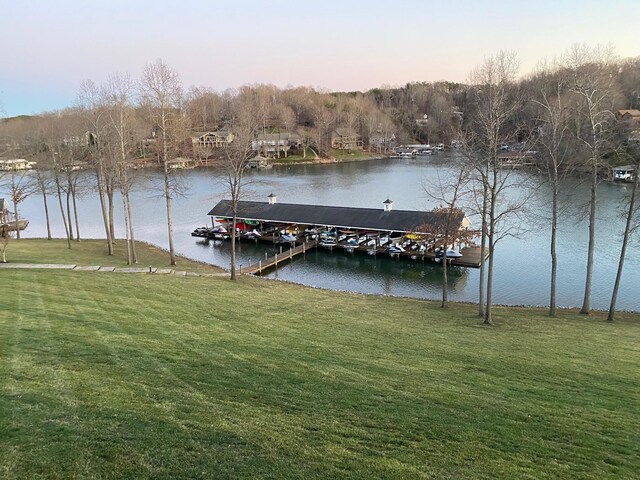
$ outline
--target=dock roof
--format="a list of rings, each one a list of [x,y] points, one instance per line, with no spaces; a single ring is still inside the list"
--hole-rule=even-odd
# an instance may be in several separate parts
[[[387,212],[382,209],[344,207],[312,205],[277,203],[271,204],[265,202],[245,201],[238,201],[237,219],[255,220],[274,223],[285,223],[323,226],[354,229],[405,232],[413,232],[418,226],[428,225],[434,228],[444,226],[446,221],[446,214],[426,211],[392,210]],[[230,200],[221,200],[207,215],[225,218],[229,218],[233,216],[232,204]],[[452,227],[457,230],[462,224],[464,214],[460,213],[454,219]]]

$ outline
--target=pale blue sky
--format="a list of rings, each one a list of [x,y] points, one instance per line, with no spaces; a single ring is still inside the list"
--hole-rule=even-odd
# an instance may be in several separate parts
[[[216,1],[54,0],[0,0],[0,100],[5,116],[34,113],[71,105],[80,82],[87,77],[101,83],[111,72],[126,71],[136,78],[145,64],[160,57],[181,74],[184,85],[205,85],[220,90],[248,83],[272,83],[279,86],[304,85],[333,90],[364,90],[385,84],[400,85],[410,81],[465,80],[470,70],[487,56],[503,49],[518,52],[524,73],[530,72],[539,60],[561,54],[573,43],[612,44],[621,57],[640,56],[637,24],[640,19],[640,0],[586,0],[490,1],[398,0],[392,1],[326,0]]]

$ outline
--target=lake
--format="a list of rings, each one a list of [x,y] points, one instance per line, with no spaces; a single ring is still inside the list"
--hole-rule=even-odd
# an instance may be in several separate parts
[[[271,169],[247,171],[247,178],[251,183],[244,190],[243,199],[264,201],[271,192],[278,194],[278,202],[376,208],[383,208],[382,202],[388,197],[394,201],[394,209],[421,210],[434,208],[438,204],[425,193],[425,185],[434,180],[452,175],[450,153],[411,159],[394,159],[319,165],[278,166]],[[339,251],[315,250],[270,273],[269,277],[325,288],[368,293],[439,299],[443,272],[438,264],[388,258],[384,256],[352,255]],[[550,270],[548,213],[549,188],[542,184],[529,197],[529,190],[521,186],[511,188],[508,192],[509,199],[527,195],[526,210],[519,219],[511,218],[509,227],[517,227],[518,237],[507,236],[497,245],[494,280],[494,301],[499,304],[520,305],[548,305],[548,290]],[[189,235],[195,227],[211,224],[207,213],[221,198],[228,198],[223,183],[211,169],[180,171],[181,181],[187,188],[186,193],[174,200],[174,226],[176,250],[180,255],[228,268],[230,248],[228,243],[206,241]],[[580,211],[589,195],[589,187],[574,179],[566,182],[561,205],[564,211],[560,226],[557,251],[559,259],[557,304],[563,307],[576,307],[582,304],[587,248],[587,223]],[[598,309],[607,309],[616,272],[624,223],[622,201],[632,186],[602,182],[599,189],[596,257],[591,307]],[[132,198],[137,238],[167,248],[167,239],[164,199],[159,188],[161,171],[145,171]],[[617,304],[620,309],[640,311],[640,302],[637,286],[640,282],[640,245],[634,239],[629,247]],[[98,198],[90,191],[78,199],[81,235],[86,238],[102,238],[104,234]],[[479,269],[453,268],[450,274],[450,300],[477,301]],[[21,215],[31,221],[23,237],[46,237],[41,197],[31,196],[21,205]],[[276,252],[276,247],[261,244],[241,243],[238,254],[238,264],[247,265]],[[65,233],[56,204],[51,207],[54,236],[62,237]],[[542,183],[534,173],[523,171],[514,174],[517,179],[532,185]],[[121,200],[117,198],[117,236],[124,237],[121,212]],[[470,215],[475,227],[479,227],[476,216]]]

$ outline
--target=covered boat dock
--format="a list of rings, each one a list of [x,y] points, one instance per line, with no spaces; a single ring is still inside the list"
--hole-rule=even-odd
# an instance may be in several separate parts
[[[481,258],[480,248],[467,244],[475,232],[469,230],[470,223],[461,211],[457,211],[449,218],[448,214],[431,211],[394,210],[392,201],[387,199],[379,209],[332,206],[278,203],[276,195],[270,194],[268,202],[238,201],[236,213],[237,238],[291,245],[291,250],[243,269],[244,273],[259,273],[283,260],[317,247],[333,250],[343,250],[349,253],[361,252],[371,255],[385,254],[395,258],[407,257],[413,260],[430,260],[441,261],[445,255],[451,265],[479,267]],[[212,227],[208,229],[208,236],[221,239],[229,239],[234,206],[230,200],[222,200],[207,213],[212,217]],[[448,245],[443,245],[442,233],[448,222],[451,239]]]

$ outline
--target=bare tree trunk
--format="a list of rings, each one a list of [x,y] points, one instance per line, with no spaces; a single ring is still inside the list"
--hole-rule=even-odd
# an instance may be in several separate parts
[[[496,214],[496,197],[495,186],[497,181],[496,176],[497,174],[494,165],[494,183],[490,190],[490,200],[488,225],[489,229],[488,241],[489,247],[489,262],[487,272],[487,286],[486,307],[485,311],[484,324],[491,325],[492,323],[492,287],[495,246]]]
[[[558,188],[557,169],[552,182],[552,207],[551,230],[550,250],[551,260],[551,271],[550,294],[550,303],[549,314],[552,318],[556,316],[556,292],[557,270],[557,256],[556,247],[558,207]]]
[[[132,253],[131,249],[130,236],[129,221],[128,212],[127,199],[124,193],[122,196],[123,206],[125,225],[125,233],[127,248],[127,264],[131,265],[132,261]]]
[[[621,251],[619,259],[618,267],[612,295],[607,320],[613,322],[614,320],[616,302],[623,269],[627,246],[630,235],[635,206],[635,198],[637,189],[639,173],[637,167],[634,176],[634,181],[627,216]]]
[[[58,201],[60,210],[65,230],[65,234],[67,239],[68,248],[71,249],[71,238],[67,221],[64,210],[62,199],[62,193],[60,185],[59,179],[56,175],[55,184],[56,182]]]
[[[176,261],[175,254],[173,236],[172,211],[171,198],[171,191],[170,184],[168,167],[166,158],[165,156],[164,167],[165,194],[167,217],[167,221],[169,246],[170,264],[172,265],[176,265]]]
[[[77,207],[76,198],[76,189],[75,180],[72,188],[71,191],[73,208],[74,212],[74,217],[76,229],[76,241],[79,242],[81,241],[80,235],[79,222]]]
[[[590,204],[589,217],[589,234],[588,249],[587,268],[585,286],[583,305],[580,311],[581,314],[590,314],[590,305],[593,270],[593,263],[595,247],[595,231],[596,211],[597,189],[597,164],[594,162],[592,173]]]
[[[442,299],[441,308],[448,308],[448,269],[447,252],[447,248],[448,240],[445,236],[445,242],[443,260],[442,259],[443,265],[443,276],[442,295]]]
[[[46,190],[46,187],[40,178],[38,178],[38,182],[43,196],[43,200],[45,216],[47,232],[47,239],[50,240],[52,239],[50,220]]]
[[[230,266],[230,279],[235,281],[236,277],[236,227],[237,223],[236,208],[234,208],[232,223],[232,227],[231,238],[232,246]]]
[[[70,189],[68,188],[66,192],[66,207],[67,215],[69,230],[69,239],[72,240],[74,239],[74,233],[71,218],[71,201],[70,203],[71,198]]]
[[[19,213],[18,204],[17,202],[14,202],[14,206],[15,212],[14,211],[15,217],[15,218],[16,239],[20,239],[19,217]]]
[[[128,189],[125,194],[126,199],[128,222],[129,220],[129,239],[131,246],[131,250],[133,263],[138,263],[136,250],[135,245],[134,228],[133,224],[131,204]]]
[[[484,318],[485,312],[484,308],[485,282],[485,277],[486,259],[485,254],[487,234],[487,211],[488,187],[485,180],[483,180],[483,195],[481,227],[481,243],[480,247],[481,253],[479,279],[479,316]]]
[[[107,243],[108,251],[108,255],[113,255],[113,233],[110,229],[109,219],[105,199],[105,194],[106,194],[104,186],[104,175],[102,171],[102,166],[101,164],[96,172],[98,188],[98,192],[100,201],[101,209],[105,231]]]
[[[114,202],[114,190],[113,186],[107,186],[107,193],[108,215],[109,229],[111,233],[112,242],[115,243],[115,237],[114,214],[115,207]]]

